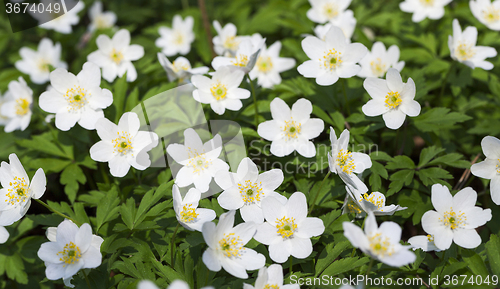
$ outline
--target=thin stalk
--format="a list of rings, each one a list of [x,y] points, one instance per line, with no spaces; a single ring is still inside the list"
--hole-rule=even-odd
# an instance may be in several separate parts
[[[255,112],[255,124],[256,130],[258,127],[258,114],[259,114],[258,110],[257,99],[257,95],[256,95],[254,86],[252,81],[248,75],[247,73],[247,78],[250,84],[251,88],[251,90],[253,97]]]
[[[293,256],[290,256],[290,265],[289,269],[290,277],[291,275],[293,271],[292,272],[293,262]]]
[[[32,199],[34,200],[42,205],[54,213],[55,213],[63,217],[63,218],[71,220],[71,221],[79,226],[80,226],[79,222],[77,222],[73,219],[50,207],[49,205],[42,201],[38,199]]]
[[[345,102],[345,107],[347,111],[347,114],[350,115],[351,113],[350,114],[350,109],[348,104],[348,100],[346,91],[345,82],[347,80],[343,79],[342,80],[342,85],[343,91]]]
[[[174,252],[174,248],[176,235],[180,225],[180,223],[178,223],[174,231],[171,241],[171,265],[173,269],[175,265],[174,260],[175,255]]]
[[[85,272],[84,268],[82,271],[88,287],[90,289],[92,289],[90,285],[90,282],[86,273]]]
[[[453,61],[450,65],[450,66],[446,74],[442,84],[440,94],[440,98],[442,98],[447,82],[447,80],[449,76],[455,65],[455,61]]]
[[[320,186],[314,197],[313,202],[309,211],[308,214],[310,214],[313,210],[317,199],[326,180],[329,176],[331,173],[331,171],[328,171],[328,172],[320,185]]]
[[[374,261],[374,260],[372,257],[371,260],[368,266],[367,270],[365,274],[365,277],[369,277],[368,276],[372,268]]]

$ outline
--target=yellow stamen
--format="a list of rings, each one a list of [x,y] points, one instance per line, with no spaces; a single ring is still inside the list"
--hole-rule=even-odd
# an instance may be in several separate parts
[[[288,218],[284,217],[280,219],[278,218],[277,217],[276,224],[277,222],[276,227],[278,229],[277,233],[281,235],[283,239],[293,237],[293,235],[296,229],[297,229],[297,225],[295,223],[295,219],[293,218]]]
[[[131,153],[132,156],[134,156],[133,152],[132,139],[132,138],[128,132],[122,131],[121,133],[117,131],[117,138],[113,140],[112,141],[114,149],[114,152],[124,155]]]
[[[67,265],[72,264],[73,264],[79,261],[81,257],[81,252],[78,246],[76,246],[73,242],[69,242],[71,243],[68,243],[64,246],[63,251],[58,252],[57,255],[62,255],[59,260],[64,262],[66,264],[62,266],[64,267]]]
[[[264,57],[260,56],[258,59],[256,64],[259,71],[263,73],[267,73],[272,70],[273,66],[273,65],[272,61],[270,57]]]
[[[192,208],[192,204],[188,204],[190,205],[185,205],[184,204],[183,209],[180,213],[181,218],[184,223],[189,223],[195,221],[199,214],[198,215],[195,211],[195,208]]]
[[[285,121],[285,125],[284,127],[280,127],[283,131],[287,140],[293,139],[297,139],[299,134],[301,133],[301,123],[299,122],[294,121],[292,117],[291,120],[287,121]]]
[[[245,67],[248,63],[249,60],[247,55],[239,54],[231,62],[233,65],[241,67]]]
[[[324,14],[329,20],[335,18],[339,13],[338,7],[336,4],[332,3],[328,3],[323,6],[323,12]]]
[[[252,204],[256,202],[260,202],[264,195],[264,194],[261,187],[262,183],[261,182],[257,183],[254,183],[249,180],[245,180],[244,184],[240,183],[238,183],[238,187],[242,198],[246,205],[247,204]]]
[[[434,0],[420,0],[420,3],[424,6],[425,6],[429,7],[434,6]]]
[[[115,49],[113,49],[111,54],[111,58],[118,66],[121,63],[124,57],[122,52]]]
[[[450,207],[450,211],[446,211],[443,216],[443,219],[439,218],[439,220],[445,224],[445,225],[453,230],[466,225],[466,221],[467,219],[465,215],[465,214],[460,211],[459,210],[458,214],[453,211],[452,207]]]
[[[75,85],[74,87],[67,90],[64,96],[64,97],[68,103],[69,107],[68,106],[68,111],[75,111],[81,109],[88,103],[87,96],[91,96],[91,93],[88,93],[85,89]]]
[[[197,173],[199,175],[212,164],[212,162],[206,160],[205,152],[203,151],[201,154],[197,152],[197,150],[189,148],[188,149],[188,156],[189,158],[187,166],[192,168],[193,169],[193,173]]]
[[[384,205],[385,201],[382,195],[377,196],[376,194],[372,193],[369,196],[368,193],[364,193],[361,197],[360,195],[360,202],[364,201],[363,200],[363,199],[373,204],[378,207],[379,210],[382,211],[381,209]]]
[[[22,202],[26,201],[29,197],[29,189],[27,181],[23,178],[18,177],[14,175],[13,182],[8,183],[11,188],[7,189],[7,191],[6,196],[8,198],[4,201],[14,206]]]
[[[16,99],[16,114],[22,116],[27,114],[30,110],[30,104],[27,99],[23,98],[18,98],[20,99]]]
[[[381,234],[382,233],[378,233],[368,238],[370,243],[370,248],[372,253],[380,258],[390,256],[394,253],[394,249],[390,242],[388,237],[383,238]]]
[[[320,57],[319,61],[322,62],[322,66],[326,69],[332,71],[341,65],[342,61],[341,57],[341,53],[336,51],[335,49],[331,49],[327,52],[326,52],[322,60]]]
[[[355,169],[354,161],[352,157],[352,153],[347,150],[345,150],[341,149],[338,154],[337,157],[337,162],[342,171],[343,171],[348,174],[351,174]]]
[[[219,241],[220,248],[222,251],[223,255],[230,258],[233,257],[237,257],[241,256],[241,251],[245,250],[242,245],[242,242],[239,236],[235,236],[234,232],[229,234],[224,234],[224,238]]]
[[[500,9],[496,9],[493,5],[490,5],[484,10],[482,12],[484,18],[488,23],[492,23],[496,22],[500,20]]]
[[[401,104],[402,100],[399,92],[395,92],[391,91],[386,95],[385,104],[388,108],[392,109],[396,108]]]
[[[266,284],[263,289],[279,289],[280,287],[276,284],[272,285],[270,284]]]
[[[372,60],[370,64],[372,72],[376,77],[381,77],[386,73],[387,69],[387,65],[383,62],[382,62],[381,58],[377,58],[377,59],[373,61]]]
[[[222,100],[226,98],[227,92],[227,87],[219,82],[217,84],[213,85],[210,89],[212,94],[216,99],[217,100]]]
[[[458,46],[456,50],[456,56],[459,60],[463,61],[471,59],[476,53],[473,45],[465,42],[461,42]]]

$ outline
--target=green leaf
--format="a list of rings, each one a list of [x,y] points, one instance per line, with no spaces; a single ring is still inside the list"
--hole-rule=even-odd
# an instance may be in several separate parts
[[[81,168],[77,164],[73,163],[64,169],[61,175],[60,180],[61,184],[65,185],[64,191],[72,204],[75,200],[79,187],[78,183],[85,184],[86,182],[86,178]]]
[[[420,168],[424,166],[433,158],[437,155],[445,150],[444,148],[440,148],[433,146],[431,146],[423,149],[420,154],[420,160],[418,166]]]
[[[433,168],[428,168],[417,171],[417,175],[425,186],[429,186],[436,183],[441,183],[444,181],[441,179],[452,179],[453,177],[449,172],[443,169],[436,167],[431,167]]]
[[[398,155],[400,156],[395,156],[391,161],[387,163],[386,168],[391,170],[398,169],[411,169],[415,168],[415,165],[413,161],[408,157],[404,155]]]
[[[455,124],[464,122],[472,118],[462,113],[456,112],[450,112],[449,108],[442,107],[438,107],[429,110],[429,111],[414,118],[414,123],[416,128],[423,132],[433,132],[437,133],[445,129],[450,129],[455,128]]]
[[[498,236],[494,234],[490,234],[490,239],[485,245],[489,263],[491,270],[494,275],[500,276],[500,241]]]
[[[69,159],[73,159],[73,155],[68,153],[65,151],[60,149],[56,144],[52,142],[54,137],[49,133],[45,133],[45,134],[34,136],[30,139],[22,139],[17,142],[20,146],[33,150],[49,154],[55,156],[63,157]],[[65,146],[70,150],[72,151],[71,146]]]
[[[328,124],[335,126],[335,124],[334,122],[326,112],[316,105],[313,105],[313,114],[314,114],[319,117]]]
[[[361,259],[357,257],[348,257],[341,259],[334,262],[323,271],[323,275],[334,276],[352,270],[361,266],[369,262],[369,258],[367,257],[362,257]]]
[[[116,81],[113,88],[113,106],[115,107],[116,111],[115,119],[115,123],[118,123],[118,121],[123,113],[126,94],[128,88],[128,84],[126,79],[127,75],[127,73],[125,73],[122,77],[117,80]]]
[[[387,197],[401,190],[403,186],[403,184],[408,185],[410,184],[413,179],[414,173],[416,171],[407,169],[406,170],[402,170],[395,173],[390,176],[390,180],[392,181],[389,186],[389,190],[387,192],[386,197]]]
[[[96,232],[98,232],[102,225],[111,220],[115,219],[117,216],[120,208],[118,205],[120,201],[118,197],[118,192],[115,186],[110,191],[106,193],[104,197],[101,199],[96,211]]]
[[[483,277],[485,277],[489,275],[488,271],[484,262],[482,258],[472,250],[463,250],[462,253],[462,257],[464,261],[468,266],[468,268],[473,274],[480,275]]]
[[[128,198],[125,204],[122,204],[119,211],[122,218],[122,219],[129,230],[133,230],[134,226],[134,220],[136,212],[135,203],[134,199],[132,198]]]
[[[334,262],[341,253],[351,246],[349,241],[343,241],[335,244],[333,242],[326,245],[324,250],[319,256],[316,264],[315,271],[316,272],[315,276],[319,276],[330,264]]]

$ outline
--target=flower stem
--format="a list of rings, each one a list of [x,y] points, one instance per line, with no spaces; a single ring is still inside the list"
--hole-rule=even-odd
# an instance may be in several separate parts
[[[290,264],[289,271],[290,277],[291,275],[293,271],[292,272],[293,262],[293,256],[290,256]]]
[[[63,217],[63,218],[71,220],[74,223],[79,226],[80,226],[80,223],[75,221],[75,220],[50,207],[49,205],[42,201],[38,199],[34,199],[33,197],[33,201],[34,200],[42,205],[54,213],[55,213]]]
[[[313,211],[316,201],[326,180],[329,176],[331,173],[331,171],[328,171],[328,172],[324,178],[315,196],[314,197],[311,207],[308,213],[309,214]]]
[[[346,91],[346,87],[345,82],[347,81],[343,78],[341,82],[342,82],[343,93],[344,95],[345,104],[345,108],[347,112],[348,115],[350,115],[350,109],[348,104],[348,100]]]
[[[171,266],[173,269],[175,265],[174,260],[175,255],[174,252],[175,241],[176,235],[180,225],[180,223],[178,223],[174,231],[171,241]]]
[[[255,89],[253,83],[248,74],[247,73],[247,78],[250,84],[251,90],[251,92],[253,96],[255,112],[255,124],[256,130],[258,127],[258,116],[259,112],[258,111],[257,100],[257,96],[255,92]]]
[[[374,261],[374,260],[372,257],[371,259],[366,272],[365,275],[365,277],[369,277],[368,276],[372,268]]]
[[[440,97],[441,99],[444,93],[447,82],[447,80],[449,76],[455,65],[455,61],[453,61],[450,65],[450,66],[443,80],[443,82],[441,88],[440,95]]]
[[[93,289],[92,288],[90,284],[90,282],[86,273],[85,272],[84,268],[82,271],[88,287],[89,289]]]

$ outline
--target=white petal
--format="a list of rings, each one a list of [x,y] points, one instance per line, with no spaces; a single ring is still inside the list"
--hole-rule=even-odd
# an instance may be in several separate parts
[[[110,173],[115,177],[124,177],[128,172],[130,168],[130,164],[128,162],[126,157],[124,157],[117,155],[110,159],[108,165],[109,163]]]
[[[485,136],[481,142],[482,149],[484,154],[487,158],[494,159],[500,159],[500,141],[498,138],[491,136]]]
[[[300,238],[296,237],[298,238],[293,238],[289,240],[291,244],[291,255],[296,258],[301,259],[307,258],[312,252],[313,249],[311,240],[308,238]]]
[[[471,249],[478,247],[481,243],[481,238],[475,229],[470,229],[468,230],[456,230],[453,235],[453,241],[458,245],[464,248]]]
[[[390,90],[395,92],[399,92],[403,91],[404,85],[400,74],[397,70],[393,68],[389,68],[386,75],[387,85]]]
[[[36,172],[32,180],[31,179],[30,187],[29,187],[33,192],[32,198],[38,199],[42,196],[46,189],[46,178],[43,169],[39,168]]]
[[[449,210],[453,203],[453,198],[449,190],[446,186],[439,184],[434,184],[431,189],[431,200],[433,205],[437,212],[444,212]]]
[[[405,120],[406,116],[407,115],[398,109],[393,109],[383,114],[382,116],[387,127],[391,129],[396,129],[400,128],[403,124]]]
[[[368,116],[377,116],[383,114],[384,114],[389,111],[389,109],[383,101],[372,99],[373,100],[369,100],[366,104],[362,106],[362,110],[365,115]]]
[[[273,244],[269,246],[269,255],[271,259],[275,262],[280,263],[284,263],[288,258],[291,254],[292,250],[292,248],[290,240],[286,240],[277,244]]]
[[[481,178],[490,179],[497,175],[496,169],[496,165],[500,163],[496,160],[487,158],[483,161],[479,163],[473,164],[471,167],[471,173],[476,176]]]
[[[318,218],[306,218],[301,221],[301,222],[297,224],[299,230],[294,234],[298,236],[296,237],[303,238],[310,238],[314,236],[318,236],[322,234],[324,232],[325,228],[324,224],[322,220]]]

